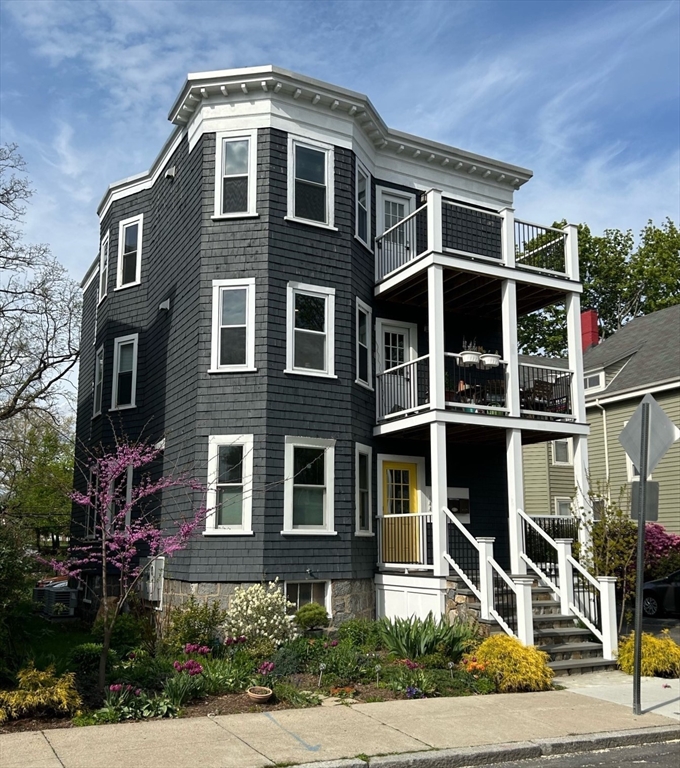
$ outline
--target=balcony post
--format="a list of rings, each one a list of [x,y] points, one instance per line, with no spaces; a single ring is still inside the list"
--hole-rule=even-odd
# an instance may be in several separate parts
[[[597,578],[600,585],[600,598],[601,602],[600,606],[602,626],[603,644],[603,658],[609,660],[617,659],[618,643],[617,622],[615,589],[616,577],[606,576]]]
[[[431,409],[445,409],[444,336],[443,268],[439,265],[430,265],[427,270],[428,284],[428,332],[429,354],[429,404]]]
[[[501,308],[502,322],[503,357],[507,364],[506,369],[506,406],[509,410],[508,415],[516,417],[520,416],[519,370],[518,353],[516,284],[513,279],[502,282],[502,304]]]
[[[501,245],[503,262],[507,267],[514,268],[515,264],[514,220],[514,209],[511,207],[506,207],[500,210],[501,220]]]
[[[493,569],[490,563],[490,559],[493,558],[493,545],[495,541],[495,537],[477,537],[479,556],[481,605],[480,616],[482,620],[491,620],[490,608],[493,608]]]
[[[575,512],[582,522],[579,526],[578,533],[579,542],[584,549],[584,555],[589,557],[591,540],[591,532],[593,517],[592,500],[590,496],[589,479],[589,462],[587,437],[574,435],[572,439],[573,443],[573,452],[574,474],[576,492],[574,502]]]
[[[508,498],[508,513],[510,556],[511,569],[512,573],[521,575],[526,573],[526,564],[521,557],[524,547],[522,520],[517,511],[524,508],[523,481],[523,458],[522,453],[521,430],[517,429],[506,429],[506,455]]]
[[[521,575],[513,575],[512,579],[516,587],[517,625],[517,638],[526,646],[534,645],[533,617],[532,602],[532,587],[534,580],[533,576]]]
[[[444,556],[447,551],[447,523],[443,508],[447,506],[447,464],[446,425],[442,422],[433,422],[430,426],[431,488],[433,556],[433,576],[438,577],[446,577],[449,573],[449,566]]]
[[[572,551],[572,539],[556,539],[558,563],[559,584],[560,594],[560,611],[562,615],[570,615],[570,604],[573,604],[573,570],[568,559]]]
[[[568,277],[572,280],[579,281],[578,238],[578,229],[576,225],[568,224],[562,229],[566,233],[565,242],[565,270]]]
[[[427,244],[428,250],[432,252],[441,253],[443,244],[442,235],[442,191],[435,189],[431,189],[426,193],[427,207],[427,217],[428,237]]]

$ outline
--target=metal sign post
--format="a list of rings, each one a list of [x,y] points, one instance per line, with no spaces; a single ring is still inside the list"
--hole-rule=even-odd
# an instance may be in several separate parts
[[[633,708],[635,715],[641,715],[641,660],[642,638],[642,617],[644,565],[645,520],[648,466],[649,426],[649,403],[642,402],[641,446],[639,471],[640,475],[638,492],[639,504],[637,551],[635,615]]]

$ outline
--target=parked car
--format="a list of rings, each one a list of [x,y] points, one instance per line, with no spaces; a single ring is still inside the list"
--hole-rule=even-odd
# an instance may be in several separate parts
[[[668,613],[680,613],[680,569],[666,577],[643,583],[643,613],[649,617],[656,617]]]

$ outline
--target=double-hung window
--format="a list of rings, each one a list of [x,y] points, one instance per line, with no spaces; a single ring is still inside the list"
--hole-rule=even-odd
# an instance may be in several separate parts
[[[111,410],[136,407],[137,350],[138,346],[138,334],[133,334],[128,336],[116,338],[114,342],[114,351],[112,399]]]
[[[104,362],[104,347],[102,346],[97,350],[95,358],[94,384],[93,399],[93,417],[101,414],[102,408]]]
[[[121,221],[119,225],[117,280],[116,288],[119,289],[139,284],[141,279],[142,238],[143,226],[143,214]]]
[[[285,436],[284,483],[284,533],[309,534],[334,533],[334,462],[335,440]]]
[[[558,466],[569,466],[573,465],[572,446],[572,442],[570,438],[558,440],[552,441],[552,464]]]
[[[257,215],[256,210],[257,130],[239,132],[221,132],[216,135],[216,165],[214,218],[234,218]]]
[[[234,372],[255,370],[254,365],[255,282],[253,278],[214,280],[213,282],[211,372]]]
[[[372,389],[372,361],[371,357],[372,331],[372,312],[369,306],[357,298],[356,303],[356,383],[357,383]]]
[[[554,512],[556,516],[563,517],[567,517],[571,516],[571,511],[572,499],[565,497],[556,497],[554,500]]]
[[[253,435],[212,435],[209,439],[208,474],[208,513],[206,519],[205,535],[234,533],[247,534],[252,533]]]
[[[289,134],[288,147],[288,218],[335,229],[334,224],[334,152],[332,146],[309,140],[301,140]]]
[[[356,512],[356,535],[372,535],[372,451],[371,447],[357,443],[355,447],[355,480]]]
[[[367,248],[371,249],[370,240],[370,212],[371,190],[370,175],[366,169],[357,160],[356,167],[356,187],[355,191],[356,199],[355,201],[356,205],[355,213],[356,221],[356,228],[355,235]]]
[[[335,289],[326,287],[290,282],[287,289],[287,373],[301,373],[320,376],[334,377],[334,335]]]
[[[99,303],[107,296],[109,265],[109,248],[110,240],[109,231],[101,242],[100,255],[99,293]]]

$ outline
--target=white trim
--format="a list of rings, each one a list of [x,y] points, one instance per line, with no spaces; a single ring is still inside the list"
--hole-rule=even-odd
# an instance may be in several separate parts
[[[395,198],[405,203],[405,218],[416,211],[416,194],[393,189],[383,186],[376,186],[376,227],[375,238],[379,237],[385,232],[384,221],[384,198]]]
[[[370,307],[358,297],[356,298],[355,321],[355,362],[356,368],[355,383],[368,389],[373,391],[373,376],[372,363],[373,349],[372,336],[373,332],[372,311]],[[367,316],[366,323],[366,327],[367,335],[366,340],[367,354],[367,380],[360,379],[359,374],[360,367],[359,362],[359,349],[360,345],[359,336],[359,313],[362,312]]]
[[[97,350],[95,356],[95,366],[93,388],[93,413],[92,418],[94,418],[102,413],[103,403],[104,360],[104,345],[101,345]],[[98,381],[98,374],[100,369],[98,363],[101,355],[101,376]],[[100,387],[99,403],[97,403],[97,389],[98,383]],[[100,406],[97,408],[97,404]]]
[[[583,383],[584,391],[586,394],[600,391],[606,388],[605,385],[605,374],[603,370],[592,372],[584,373],[584,379]],[[598,383],[592,386],[587,386],[587,380],[596,376],[598,377]]]
[[[114,339],[113,373],[111,406],[111,410],[121,410],[135,408],[136,404],[137,359],[138,355],[138,334],[136,333]],[[133,361],[132,374],[131,397],[131,403],[118,406],[116,402],[118,391],[118,379],[119,373],[118,369],[119,361],[119,350],[120,346],[131,342],[133,343]]]
[[[99,267],[98,296],[98,302],[101,303],[108,293],[108,280],[110,264],[110,231],[109,229],[101,240],[100,249]],[[106,252],[106,259],[104,255]]]
[[[375,321],[375,344],[377,352],[376,359],[376,373],[382,373],[384,369],[383,351],[384,353],[383,338],[384,326],[392,326],[404,330],[408,337],[408,352],[411,357],[403,362],[409,362],[418,358],[418,327],[416,323],[412,323],[378,317]]]
[[[212,308],[211,331],[211,360],[209,373],[235,373],[252,372],[256,370],[254,362],[256,284],[254,278],[239,278],[237,279],[221,279],[212,281]],[[221,298],[223,290],[236,290],[246,288],[246,360],[244,365],[221,365],[219,360],[220,346],[220,327]]]
[[[330,287],[300,283],[291,281],[287,285],[287,312],[286,335],[286,366],[285,373],[293,373],[331,378],[336,378],[334,368],[335,336],[334,328],[335,322],[335,289]],[[295,355],[295,296],[298,293],[325,299],[325,326],[326,350],[325,369],[315,369],[299,368],[294,365]]]
[[[573,503],[573,499],[569,497],[559,497],[555,496],[553,502],[554,500],[554,516],[558,518],[572,518],[571,509]],[[569,513],[565,515],[560,513],[560,503],[567,503],[569,506]]]
[[[208,439],[207,503],[207,511],[204,535],[249,535],[253,533],[252,528],[253,463],[253,434],[231,434],[229,435],[210,435]],[[217,490],[219,466],[219,447],[232,445],[243,445],[242,470],[242,521],[240,526],[232,525],[220,526],[216,524]]]
[[[285,440],[284,463],[284,524],[281,533],[285,535],[335,535],[334,518],[334,498],[335,494],[334,477],[335,439],[328,439],[286,435]],[[294,451],[296,447],[324,449],[324,478],[325,484],[324,507],[324,524],[318,528],[306,527],[293,528],[293,496],[295,483],[294,470]]]
[[[115,290],[118,290],[140,284],[141,280],[142,247],[143,241],[143,214],[139,214],[119,222],[117,273]],[[135,281],[123,284],[123,261],[124,233],[127,228],[136,224],[138,225],[137,238],[136,263]]]
[[[257,216],[257,202],[256,198],[257,186],[257,129],[249,130],[226,130],[216,133],[214,207],[214,215],[210,218],[214,220],[249,217]],[[248,181],[247,196],[247,210],[242,212],[223,213],[222,208],[224,147],[224,143],[239,140],[248,140],[248,166],[247,177]]]
[[[563,466],[572,467],[574,463],[573,458],[573,443],[572,439],[567,437],[568,438],[561,438],[551,441],[552,461],[553,466]],[[567,461],[559,461],[556,457],[556,448],[555,444],[558,442],[566,442],[567,444],[568,457]]]
[[[417,464],[417,488],[418,508],[415,512],[426,514],[431,511],[430,501],[426,494],[425,458],[421,456],[416,456],[389,454],[379,454],[377,456],[377,517],[384,517],[384,511],[382,507],[384,494],[383,481],[383,465],[386,462],[405,463]],[[381,553],[378,553],[379,558]]]
[[[372,493],[373,489],[372,477],[373,473],[372,447],[357,442],[355,445],[355,536],[368,537],[373,536],[373,497]],[[367,476],[368,480],[368,529],[360,529],[360,494],[361,490],[359,484],[359,458],[361,455],[366,456],[368,460]]]
[[[355,238],[372,253],[371,220],[372,177],[364,163],[360,161],[357,156],[355,159],[355,187],[354,191],[355,207]],[[366,240],[359,235],[359,207],[358,188],[359,174],[363,175],[366,179],[366,209],[367,223]]]
[[[603,398],[597,398],[586,403],[586,408],[589,408],[602,405],[643,396],[648,393],[650,394],[680,388],[680,380],[670,382],[650,387],[643,387],[630,390],[623,393]]]
[[[335,229],[334,222],[334,149],[333,145],[288,133],[287,192],[287,213],[286,220],[319,226],[325,226],[331,229]],[[298,145],[326,153],[325,154],[326,219],[322,222],[303,218],[295,216],[295,149]]]

